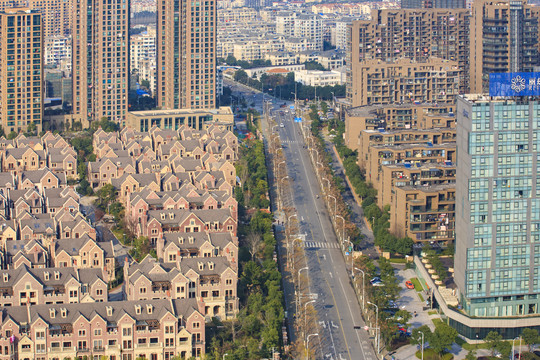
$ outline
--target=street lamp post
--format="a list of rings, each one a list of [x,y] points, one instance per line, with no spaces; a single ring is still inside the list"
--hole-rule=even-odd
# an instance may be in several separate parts
[[[335,203],[334,219],[334,223],[336,221],[335,216],[337,212],[337,201],[335,197],[331,195],[326,195],[329,197],[334,199]]]
[[[316,301],[317,300],[313,299],[305,303],[304,308],[305,308],[304,313],[305,322],[304,326],[304,330],[307,334],[307,305]]]
[[[336,215],[336,217],[341,219],[343,224],[342,227],[342,242],[345,241],[345,229],[344,231],[345,225],[345,221],[343,217],[339,215]]]
[[[330,182],[327,178],[323,177],[322,180],[324,180],[328,182],[328,187],[327,191],[331,190],[330,189]]]
[[[306,347],[308,359],[309,360],[309,340],[311,336],[319,336],[319,334],[317,333],[312,333],[314,334],[310,334],[307,336]]]
[[[521,359],[521,336],[520,336],[513,339],[512,348],[512,359],[514,359],[515,355],[515,340],[518,339],[519,339],[520,342],[519,355],[518,359]]]
[[[223,356],[222,360],[225,360],[225,357],[229,355],[228,353],[225,353]]]
[[[421,360],[425,359],[423,358],[424,352],[424,333],[422,331],[418,331],[420,332],[422,337],[421,350]]]
[[[362,274],[362,309],[364,312],[365,304],[365,275],[364,271],[358,268],[354,267],[354,270],[360,271]]]
[[[285,161],[286,160],[282,161],[281,162],[277,164],[276,170],[279,172],[279,168],[281,164],[285,164],[287,162]]]
[[[376,340],[377,354],[379,354],[379,336],[378,319],[378,306],[375,304],[371,302],[367,302],[368,304],[376,307]]]
[[[288,266],[290,266],[291,259],[291,251],[292,249],[290,247],[290,226],[291,218],[293,217],[297,217],[297,215],[295,214],[293,214],[289,216],[287,220],[287,226],[289,226],[289,232],[287,232],[287,258]]]
[[[353,257],[352,251],[354,251],[354,246],[352,242],[348,239],[343,239],[343,242],[347,241],[350,244],[351,248],[350,256],[351,260],[351,276],[354,276],[354,271],[353,273],[354,268]]]
[[[306,266],[298,270],[298,277],[297,275],[298,282],[297,282],[299,285],[299,280],[301,271],[303,270],[307,270],[310,269]],[[298,305],[300,301],[300,294],[298,290],[298,293],[296,305],[296,312],[294,313],[298,314]],[[299,291],[300,289],[298,285]]]

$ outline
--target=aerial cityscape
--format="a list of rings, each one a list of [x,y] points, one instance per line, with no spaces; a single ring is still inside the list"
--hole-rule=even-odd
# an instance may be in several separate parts
[[[390,0],[354,2],[349,0],[0,0],[0,360],[277,360],[281,359],[360,360],[540,359],[540,0]]]

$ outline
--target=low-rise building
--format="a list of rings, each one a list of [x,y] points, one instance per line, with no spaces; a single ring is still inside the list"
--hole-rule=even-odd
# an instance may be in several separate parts
[[[4,307],[0,308],[0,347],[6,350],[1,356],[13,359],[38,359],[74,358],[92,355],[98,358],[103,357],[118,359],[134,359],[139,357],[158,360],[167,360],[179,355],[181,358],[200,357],[205,354],[205,334],[204,317],[199,310],[199,305],[195,299],[156,300],[83,303]]]
[[[153,126],[162,129],[170,129],[177,130],[185,125],[194,129],[201,130],[206,129],[212,125],[220,126],[231,131],[234,123],[234,115],[230,107],[221,107],[218,109],[187,109],[165,110],[155,110],[128,112],[125,126],[142,132],[149,131]]]
[[[390,231],[399,237],[403,237],[407,236],[417,242],[428,242],[449,243],[454,241],[455,237],[455,184],[442,184],[444,185],[421,186],[404,186],[395,188],[395,197],[390,209]]]
[[[149,255],[139,263],[124,263],[124,292],[127,300],[174,299],[197,299],[202,303],[203,315],[208,319],[215,317],[226,319],[234,317],[238,310],[238,300],[236,292],[238,275],[224,257],[183,258],[179,256],[175,263],[160,263]]]
[[[365,130],[378,130],[382,129],[387,131],[400,130],[414,131],[418,129],[449,128],[455,128],[455,105],[451,104],[420,104],[406,103],[404,104],[369,105],[351,108],[347,109],[345,113],[345,131],[344,136],[345,144],[353,150],[360,150],[361,133]]]
[[[333,71],[307,70],[301,70],[295,72],[295,81],[310,86],[329,86],[342,85],[346,83],[346,75],[345,71],[331,70]]]
[[[54,268],[31,268],[24,265],[15,269],[7,270],[0,270],[0,307],[52,304],[85,303],[92,302],[104,302],[108,300],[107,280],[103,276],[102,270],[98,269]]]

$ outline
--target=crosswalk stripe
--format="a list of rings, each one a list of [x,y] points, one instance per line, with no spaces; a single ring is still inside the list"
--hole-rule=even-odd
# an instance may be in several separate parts
[[[310,241],[306,241],[301,243],[304,248],[331,248],[335,249],[339,248],[339,245],[335,243],[317,242]]]

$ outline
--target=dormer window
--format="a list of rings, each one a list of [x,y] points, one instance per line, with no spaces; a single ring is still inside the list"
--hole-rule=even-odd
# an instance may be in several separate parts
[[[182,244],[184,244],[184,238],[182,237],[179,238],[179,243]]]
[[[163,212],[161,215],[161,220],[165,220],[166,216],[165,212],[164,214]]]
[[[169,217],[171,220],[174,219],[174,213],[170,212],[172,213],[169,213]]]
[[[147,304],[146,306],[147,312],[148,314],[152,314],[153,312],[153,306],[151,304]]]
[[[50,274],[49,272],[45,272],[44,274],[44,278],[47,282],[50,278]]]
[[[50,314],[50,318],[53,318],[54,320],[56,312],[55,309],[49,309]]]
[[[57,271],[55,271],[55,280],[59,280],[60,278],[60,273]]]
[[[208,265],[209,270],[214,270],[214,264],[213,262],[209,262]]]
[[[4,282],[8,282],[9,278],[9,275],[6,273],[4,273],[3,276],[3,280]]]
[[[67,309],[65,308],[61,308],[61,316],[62,318],[66,318],[67,316]]]
[[[135,305],[135,313],[138,315],[140,315],[142,311],[142,309],[141,305]]]
[[[113,314],[113,308],[111,306],[107,306],[106,308],[107,316],[112,316]]]
[[[202,262],[198,262],[198,267],[201,272],[204,268],[204,264]]]
[[[189,243],[192,244],[194,243],[194,238],[193,237],[189,237]]]

